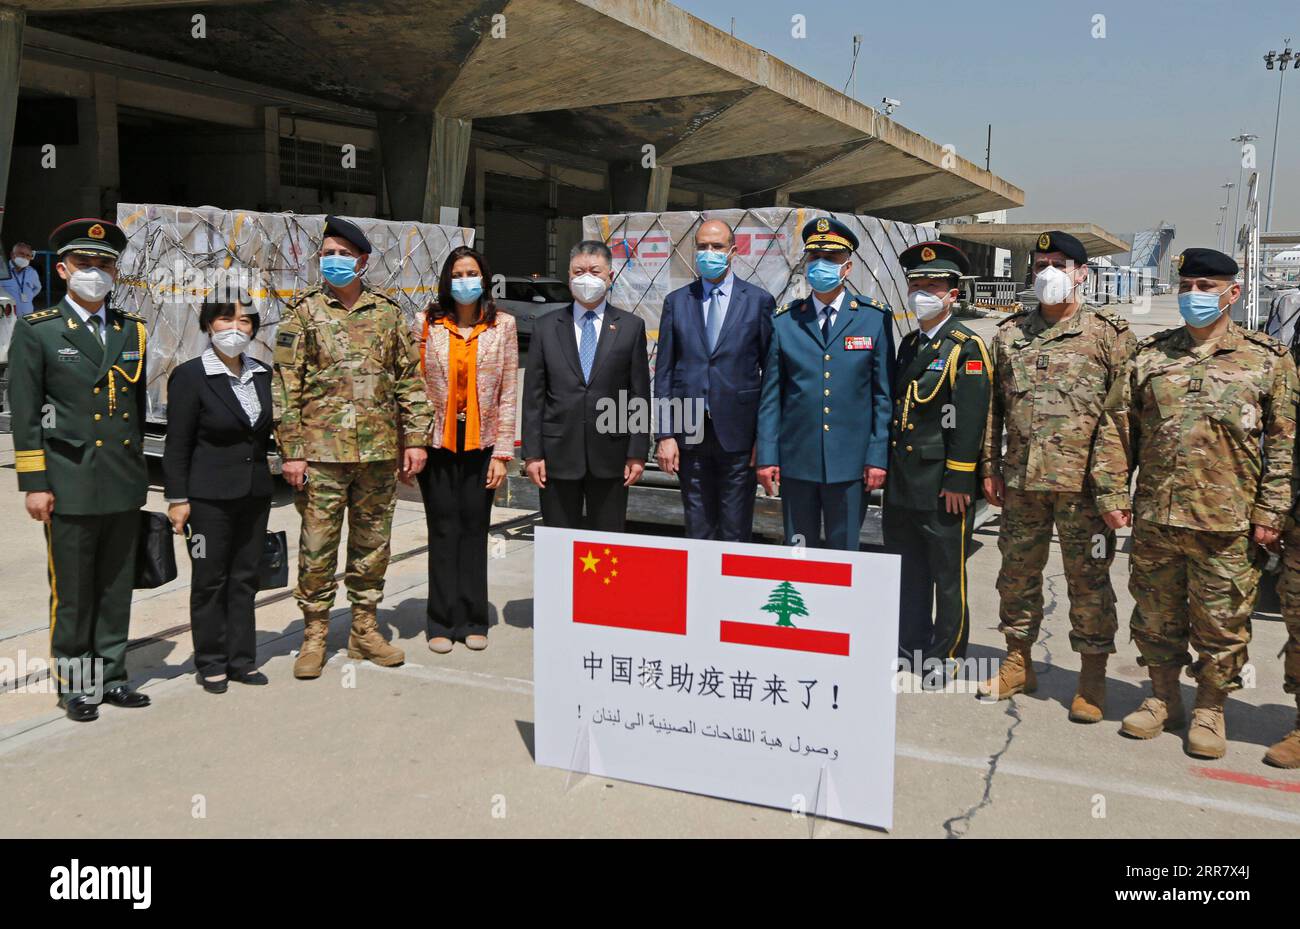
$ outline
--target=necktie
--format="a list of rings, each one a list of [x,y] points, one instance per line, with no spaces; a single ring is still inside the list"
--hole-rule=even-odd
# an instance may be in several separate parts
[[[720,288],[715,288],[712,292],[706,309],[706,328],[708,347],[711,354],[716,347],[721,325],[721,317],[720,302],[721,292]]]
[[[98,342],[102,345],[104,341],[102,331],[102,321],[98,315],[92,315],[87,318],[86,322],[91,332],[95,337]]]
[[[830,336],[831,326],[831,308],[828,306],[823,309],[823,315],[821,329],[824,341],[828,341]]]
[[[593,365],[597,342],[594,322],[596,315],[594,311],[588,310],[583,315],[579,351],[581,368],[585,382],[589,382],[591,370]]]

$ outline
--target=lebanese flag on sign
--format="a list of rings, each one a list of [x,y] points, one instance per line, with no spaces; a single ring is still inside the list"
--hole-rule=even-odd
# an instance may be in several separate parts
[[[680,550],[575,541],[573,545],[573,587],[572,600],[573,622],[680,635],[686,635],[687,593],[687,551]]]
[[[810,614],[799,586],[820,585],[852,588],[852,564],[800,559],[723,554],[721,558],[721,575],[725,577],[761,580],[776,583],[744,586],[758,596],[747,596],[738,589],[733,602],[753,606],[755,614],[769,613],[771,621],[760,623],[723,619],[720,624],[720,640],[725,643],[792,650],[839,656],[849,656],[850,638],[849,633],[802,627],[806,618],[816,621]]]

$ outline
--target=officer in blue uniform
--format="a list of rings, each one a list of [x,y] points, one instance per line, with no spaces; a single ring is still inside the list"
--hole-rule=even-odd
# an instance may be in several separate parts
[[[849,292],[846,286],[858,240],[849,228],[830,216],[811,220],[802,230],[810,297],[780,306],[774,313],[771,341],[763,374],[756,453],[759,480],[768,494],[781,494],[786,543],[857,551],[867,492],[884,485],[889,459],[889,438],[895,358],[892,310],[885,304]]]

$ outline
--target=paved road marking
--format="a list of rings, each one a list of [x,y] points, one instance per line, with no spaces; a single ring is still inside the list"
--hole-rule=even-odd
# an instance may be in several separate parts
[[[1300,793],[1300,782],[1282,781],[1248,773],[1205,767],[1191,767],[1191,771],[1194,775],[1209,779],[1293,793]]]

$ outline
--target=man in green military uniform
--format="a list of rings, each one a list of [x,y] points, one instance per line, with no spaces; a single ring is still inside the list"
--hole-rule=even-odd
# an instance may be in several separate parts
[[[980,685],[979,696],[1001,699],[1037,689],[1030,653],[1043,619],[1043,576],[1055,527],[1059,538],[1069,600],[1070,645],[1080,656],[1081,669],[1068,717],[1079,723],[1097,723],[1103,718],[1107,659],[1115,650],[1116,602],[1109,571],[1115,553],[1115,533],[1098,512],[1087,480],[1090,454],[1107,392],[1130,358],[1136,341],[1124,318],[1086,306],[1081,288],[1087,277],[1087,253],[1079,239],[1058,230],[1040,234],[1033,257],[1034,289],[1040,303],[1035,310],[1014,314],[999,324],[990,349],[996,373],[981,461],[984,495],[993,505],[1003,507],[998,544],[1003,559],[996,585],[1000,595],[1000,629],[1005,635],[1008,654],[997,675]]]
[[[44,523],[48,552],[52,673],[59,686],[59,705],[76,721],[96,720],[100,701],[127,708],[148,706],[150,699],[127,685],[126,652],[139,517],[148,487],[142,432],[146,409],[146,327],[140,317],[112,308],[107,299],[117,275],[117,260],[127,238],[115,224],[95,219],[79,219],[59,226],[50,236],[50,249],[58,254],[57,273],[67,282],[68,294],[58,306],[24,316],[17,322],[10,351],[11,420],[19,488],[25,494],[29,516]]]
[[[969,635],[965,564],[970,547],[978,489],[976,470],[988,408],[992,370],[981,338],[951,316],[959,277],[968,272],[969,262],[962,250],[943,242],[922,242],[907,249],[899,256],[909,282],[908,304],[919,326],[903,338],[899,352],[891,435],[890,463],[884,491],[884,540],[887,548],[901,556],[899,631],[899,651],[919,674],[923,660],[934,659],[947,663],[964,657]]]
[[[1185,664],[1199,686],[1185,750],[1194,757],[1219,758],[1226,753],[1224,706],[1228,694],[1241,687],[1265,547],[1275,545],[1292,506],[1292,475],[1296,420],[1297,373],[1286,347],[1268,336],[1236,325],[1227,310],[1241,294],[1236,260],[1214,249],[1192,248],[1179,257],[1179,310],[1186,324],[1143,339],[1125,373],[1109,394],[1091,466],[1098,508],[1113,528],[1133,523],[1129,586],[1135,600],[1130,629],[1152,681],[1153,695],[1121,721],[1123,734],[1144,740],[1185,725],[1178,675]],[[1130,506],[1129,482],[1136,468],[1137,481]]]
[[[399,305],[363,285],[361,278],[371,251],[370,242],[355,224],[332,216],[326,220],[320,258],[324,286],[308,291],[288,308],[276,334],[274,412],[284,477],[297,491],[295,502],[302,520],[298,581],[294,594],[305,618],[304,642],[293,668],[296,678],[319,678],[324,663],[329,616],[336,590],[334,575],[345,513],[349,522],[345,582],[353,614],[347,654],[386,666],[402,664],[405,654],[385,641],[378,629],[376,612],[383,593],[400,460],[403,480],[410,480],[425,466],[431,413],[419,373],[419,354]]]

